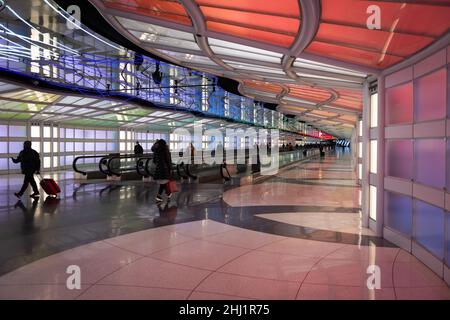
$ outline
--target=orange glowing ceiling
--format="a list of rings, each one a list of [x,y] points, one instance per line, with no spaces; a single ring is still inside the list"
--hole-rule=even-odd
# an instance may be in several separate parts
[[[450,28],[450,1],[406,1],[402,2],[347,0],[322,0],[322,11],[319,29],[315,38],[306,50],[307,52],[380,69],[383,69],[403,60],[424,48],[446,33]],[[369,29],[367,21],[372,12],[367,10],[370,5],[376,5],[380,10],[380,29]]]
[[[331,121],[351,126],[362,109],[362,87],[367,78],[410,57],[435,42],[450,30],[450,0],[371,1],[357,0],[177,0],[90,0],[119,31],[146,50],[175,63],[194,69],[234,79],[240,82],[239,90],[243,94],[262,101],[279,104],[281,112],[298,114],[306,120],[324,124]],[[380,29],[369,29],[367,25],[371,5],[376,5],[382,15]],[[321,110],[313,114],[314,109]]]
[[[300,23],[300,10],[298,0],[285,0],[281,3],[272,1],[250,0],[197,0],[196,2],[199,6],[201,11],[204,15],[208,30],[242,38],[260,41],[266,43],[286,47],[290,46],[299,31]]]
[[[158,0],[104,0],[104,5],[112,9],[120,10],[138,15],[142,15],[187,25],[191,25],[191,20],[182,5],[176,1]]]
[[[283,88],[281,85],[272,83],[256,81],[252,80],[244,80],[243,83],[245,87],[256,90],[257,91],[268,92],[278,94],[282,92]]]
[[[290,96],[307,100],[320,103],[325,101],[331,98],[332,95],[330,91],[328,90],[318,88],[314,88],[309,86],[304,85],[292,84],[293,85],[288,85],[289,89],[288,97],[289,96]]]

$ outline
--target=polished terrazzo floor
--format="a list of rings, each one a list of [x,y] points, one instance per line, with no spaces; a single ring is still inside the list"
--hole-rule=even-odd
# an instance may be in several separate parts
[[[359,217],[359,189],[354,182],[355,177],[350,165],[349,154],[338,154],[295,164],[262,183],[243,186],[230,186],[218,184],[185,184],[170,204],[157,207],[153,200],[155,189],[151,183],[129,182],[108,183],[99,181],[83,184],[75,183],[69,178],[62,181],[63,193],[59,201],[11,201],[11,193],[21,183],[11,182],[0,190],[0,196],[7,202],[0,209],[0,299],[24,298],[29,299],[450,299],[450,290],[442,280],[414,257],[361,227]],[[66,269],[70,264],[81,267],[81,290],[66,289]],[[368,276],[366,270],[369,264],[377,264],[381,270],[381,290],[368,290],[366,283]]]

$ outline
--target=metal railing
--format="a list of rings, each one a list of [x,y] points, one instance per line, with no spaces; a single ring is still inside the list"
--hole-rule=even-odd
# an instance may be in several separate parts
[[[91,171],[85,171],[78,167],[79,164],[77,163],[81,160],[88,159],[102,158],[100,159],[109,159],[107,158],[111,156],[109,155],[87,155],[83,156],[79,156],[75,158],[74,159],[72,165],[74,172],[78,173],[84,176],[85,176]],[[101,169],[100,172],[104,173]]]

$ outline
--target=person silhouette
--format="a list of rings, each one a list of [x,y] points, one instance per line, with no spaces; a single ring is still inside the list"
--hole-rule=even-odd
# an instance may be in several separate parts
[[[17,158],[11,158],[14,163],[21,163],[21,170],[24,175],[24,179],[22,187],[20,191],[13,194],[20,199],[27,189],[30,184],[34,193],[30,196],[34,198],[39,197],[39,191],[36,183],[34,179],[34,174],[40,174],[40,169],[41,163],[39,153],[33,149],[31,141],[25,141],[23,145],[23,150],[19,154]]]

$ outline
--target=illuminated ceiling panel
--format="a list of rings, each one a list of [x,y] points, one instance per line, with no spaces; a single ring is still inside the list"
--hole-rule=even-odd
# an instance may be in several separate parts
[[[211,1],[196,0],[204,16],[208,30],[246,39],[254,40],[284,47],[289,47],[292,43],[300,27],[300,10],[298,0],[285,0],[282,2],[270,3],[271,1],[250,0],[240,1],[221,0]]]
[[[256,60],[265,62],[276,63],[280,64],[281,62],[282,54],[270,51],[260,49],[231,42],[216,39],[212,38],[209,38],[208,41],[211,48],[215,54],[230,58],[231,57],[235,57],[243,59]]]
[[[300,98],[307,100],[309,100],[315,102],[323,102],[331,98],[331,93],[328,91],[323,89],[317,88],[312,88],[308,86],[304,85],[293,85],[289,84],[288,86],[290,90],[289,92],[289,96]]]
[[[276,84],[266,82],[252,81],[244,81],[244,85],[248,88],[250,88],[256,90],[269,92],[276,93],[280,93],[283,89],[281,86]]]
[[[154,50],[164,55],[168,56],[182,62],[187,63],[201,64],[208,65],[215,65],[215,63],[208,58],[204,56],[195,55],[186,53],[172,51],[164,50]]]
[[[144,44],[151,47],[166,46],[182,49],[194,50],[201,51],[196,42],[194,36],[190,33],[172,29],[126,18],[118,17],[117,19],[120,24]]]
[[[294,62],[293,66],[299,68],[308,69],[333,73],[352,76],[359,77],[363,78],[367,76],[366,74],[359,72],[354,71],[349,69],[343,68],[338,67],[327,64],[317,62],[310,60],[299,58],[297,58]]]
[[[285,75],[284,71],[280,68],[281,69],[267,67],[251,64],[237,62],[226,60],[223,61],[227,63],[227,64],[239,70],[244,71],[252,71],[256,73],[265,73],[279,75]]]
[[[424,48],[446,33],[450,27],[450,7],[448,1],[419,2],[415,3],[400,2],[372,2],[356,0],[322,0],[322,14],[319,29],[314,40],[305,51],[307,52],[380,69],[383,69],[401,61]],[[376,5],[380,10],[381,16],[381,29],[369,29],[367,25],[368,17],[367,10],[369,5]]]
[[[339,95],[338,99],[337,99],[331,103],[331,105],[336,106],[341,106],[353,109],[361,110],[362,108],[362,93],[357,91],[347,90],[340,90],[338,91]]]
[[[107,7],[121,11],[132,13],[164,20],[171,21],[186,25],[191,25],[191,20],[181,4],[175,1],[157,0],[135,0],[131,1],[125,0],[104,0],[103,2]]]

